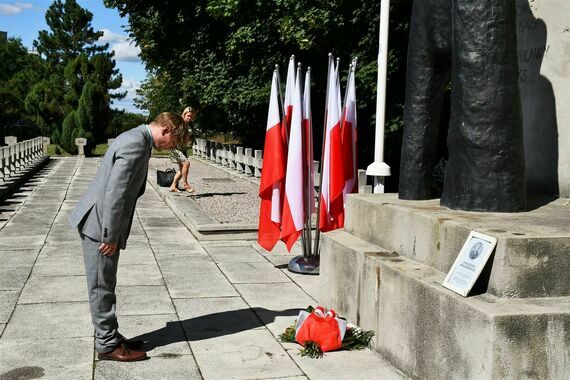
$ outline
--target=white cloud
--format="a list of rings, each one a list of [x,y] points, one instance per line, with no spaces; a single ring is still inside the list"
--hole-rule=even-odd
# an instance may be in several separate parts
[[[122,92],[127,91],[127,96],[120,100],[114,100],[111,108],[128,111],[126,112],[142,113],[143,111],[137,108],[134,104],[134,98],[136,95],[136,91],[140,86],[141,82],[138,80],[128,78],[124,79],[120,88],[115,91],[118,92]]]
[[[104,35],[98,39],[100,40],[99,41],[107,43],[119,42],[123,42],[128,40],[128,36],[113,32],[110,30],[105,28],[101,30],[103,31]]]
[[[138,108],[132,101],[130,101],[123,99],[124,100],[114,101],[111,107],[114,109],[121,110],[131,113],[146,114],[147,112]]]
[[[122,86],[127,89],[140,87],[140,82],[139,80],[131,79],[128,78],[124,80]]]
[[[114,59],[118,61],[141,61],[139,56],[140,52],[140,48],[134,45],[127,41],[123,42],[114,43],[111,48],[115,53]]]
[[[115,53],[114,59],[118,61],[140,61],[139,55],[141,50],[131,41],[127,35],[117,33],[105,28],[101,30],[105,33],[98,40],[103,43],[108,43],[112,45],[111,48]]]
[[[137,80],[131,79],[124,79],[122,83],[121,89],[120,91],[128,90],[129,91],[133,90],[133,94],[136,89],[140,88],[140,86],[141,82]]]
[[[32,9],[33,5],[29,3],[23,3],[18,2],[14,3],[0,3],[0,12],[1,14],[10,15],[18,14],[19,13],[26,9]]]
[[[137,80],[126,78],[128,79],[123,79],[122,84],[120,88],[115,91],[118,92],[122,92],[127,91],[127,96],[121,101],[126,101],[131,102],[133,101],[135,96],[136,96],[136,91],[139,87],[140,89],[141,82]]]

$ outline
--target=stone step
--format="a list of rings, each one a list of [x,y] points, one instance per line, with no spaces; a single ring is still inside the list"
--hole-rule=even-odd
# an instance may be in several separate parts
[[[498,239],[494,255],[490,259],[488,292],[501,297],[529,297],[570,296],[570,282],[567,277],[570,270],[570,209],[565,199],[558,199],[524,213],[487,213],[452,210],[440,206],[438,199],[423,201],[405,201],[397,199],[397,194],[350,194],[348,198],[345,223],[345,230],[357,237],[396,252],[401,256],[409,258],[442,272],[448,272],[472,229]]]
[[[493,378],[517,378],[570,379],[570,297],[534,298],[502,298],[486,293],[465,298],[441,286],[445,273],[358,238],[342,230],[337,230],[323,235],[320,263],[321,294],[319,299],[324,306],[330,307],[365,329],[376,331],[375,348],[386,359],[409,376],[417,378],[455,378],[470,379]]]

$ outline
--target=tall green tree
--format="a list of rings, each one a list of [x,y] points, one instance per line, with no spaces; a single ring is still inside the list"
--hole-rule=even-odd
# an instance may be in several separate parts
[[[25,98],[31,89],[40,79],[43,74],[43,66],[38,56],[33,54],[29,54],[19,39],[10,38],[5,41],[0,41],[0,139],[7,135],[14,135],[21,139],[35,136],[39,133],[37,124],[34,117],[26,112],[25,105]]]
[[[95,147],[96,143],[102,141],[105,133],[105,128],[97,128],[97,126],[106,125],[108,120],[107,107],[104,90],[99,84],[93,81],[88,81],[84,87],[79,102],[79,106],[77,112],[77,118],[78,130],[75,137],[84,137],[88,139],[88,144],[85,148],[87,152],[91,152]]]
[[[43,135],[51,137],[58,144],[61,133],[61,123],[63,118],[71,111],[62,100],[64,96],[64,90],[61,78],[51,74],[47,79],[43,79],[34,85],[25,97],[25,107],[26,111],[35,121]]]
[[[76,111],[72,111],[68,113],[63,122],[61,135],[59,139],[59,145],[65,150],[69,153],[76,153],[76,147],[74,143],[74,134],[77,127],[76,115]]]
[[[65,86],[67,90],[64,96],[66,104],[75,109],[78,107],[81,94],[84,86],[91,76],[92,69],[91,69],[88,57],[84,54],[80,54],[68,63],[64,70]]]

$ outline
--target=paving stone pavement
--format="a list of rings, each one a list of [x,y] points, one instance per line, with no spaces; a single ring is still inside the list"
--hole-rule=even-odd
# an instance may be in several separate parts
[[[117,311],[122,335],[144,338],[150,360],[134,363],[99,361],[96,357],[87,300],[85,276],[79,239],[76,232],[67,227],[67,216],[89,184],[96,171],[99,159],[58,158],[52,160],[33,181],[0,206],[0,379],[164,379],[403,379],[403,375],[388,364],[376,353],[370,350],[327,353],[323,359],[308,359],[298,355],[299,345],[280,343],[277,336],[294,321],[299,310],[318,301],[318,276],[301,276],[286,271],[286,263],[293,256],[280,247],[271,255],[252,241],[238,240],[198,242],[151,186],[139,201],[127,249],[120,253],[117,289]]]

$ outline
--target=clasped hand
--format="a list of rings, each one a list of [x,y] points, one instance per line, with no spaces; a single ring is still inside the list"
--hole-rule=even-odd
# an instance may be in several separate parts
[[[117,244],[115,243],[101,243],[101,244],[99,247],[99,251],[105,256],[111,256],[115,254],[117,249]]]

